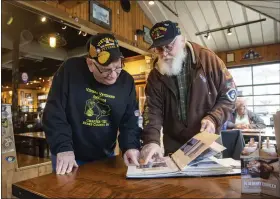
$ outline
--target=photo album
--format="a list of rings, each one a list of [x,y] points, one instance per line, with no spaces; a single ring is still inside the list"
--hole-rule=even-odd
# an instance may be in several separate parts
[[[216,141],[220,136],[216,134],[212,134],[204,132],[201,132],[194,136],[174,153],[170,157],[168,156],[161,158],[155,158],[153,162],[150,162],[146,165],[142,165],[138,166],[132,165],[128,166],[126,177],[129,178],[156,178],[188,176],[210,176],[233,175],[237,175],[241,173],[240,166],[241,166],[240,161],[235,160],[231,158],[218,159],[214,156],[226,149],[225,147],[217,143]]]

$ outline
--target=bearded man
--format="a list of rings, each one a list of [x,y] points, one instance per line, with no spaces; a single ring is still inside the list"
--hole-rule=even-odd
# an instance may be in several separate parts
[[[155,61],[153,70],[150,72],[145,89],[146,99],[143,117],[144,121],[143,126],[143,131],[141,137],[144,145],[141,151],[141,156],[144,160],[145,165],[157,155],[162,156],[162,149],[160,145],[161,128],[163,131],[163,140],[165,155],[173,153],[192,137],[201,131],[219,134],[221,127],[233,112],[236,98],[236,88],[231,75],[228,71],[223,62],[214,52],[193,42],[186,42],[185,38],[181,35],[180,29],[177,24],[170,21],[164,21],[154,25],[151,29],[150,33],[153,43],[150,49],[153,48],[158,57]]]

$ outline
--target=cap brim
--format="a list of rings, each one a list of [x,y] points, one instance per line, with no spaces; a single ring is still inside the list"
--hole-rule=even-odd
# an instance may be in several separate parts
[[[161,41],[157,41],[153,42],[153,44],[147,49],[150,50],[152,48],[163,46],[170,44],[174,39],[175,38],[172,38],[167,40]]]

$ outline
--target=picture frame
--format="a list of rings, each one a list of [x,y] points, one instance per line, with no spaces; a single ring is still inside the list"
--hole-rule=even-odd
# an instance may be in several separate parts
[[[151,37],[150,34],[150,28],[148,28],[148,27],[144,25],[143,28],[144,34],[143,38],[144,42],[148,43],[148,44],[152,45],[153,42]]]
[[[111,30],[112,26],[112,10],[109,8],[103,5],[96,1],[90,1],[89,4],[90,4],[89,9],[89,21],[102,27],[106,29]]]
[[[226,56],[226,62],[228,63],[236,61],[235,60],[235,54],[233,53],[227,53]]]
[[[25,98],[27,98],[32,97],[31,93],[25,93]]]

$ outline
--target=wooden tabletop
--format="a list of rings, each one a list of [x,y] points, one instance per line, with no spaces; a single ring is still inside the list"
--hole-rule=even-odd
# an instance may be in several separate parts
[[[17,159],[18,167],[20,168],[29,166],[34,165],[43,164],[49,162],[51,162],[51,159],[49,158],[42,158],[34,156],[23,154],[17,152]]]
[[[83,165],[70,174],[66,175],[57,175],[53,173],[51,174],[16,183],[12,186],[13,195],[19,198],[104,198],[169,198],[173,197],[178,198],[247,198],[260,198],[261,196],[255,195],[241,194],[241,181],[239,176],[224,177],[192,178],[175,178],[153,179],[125,179],[126,168],[121,157],[117,156],[109,159]]]
[[[42,139],[46,139],[45,134],[44,132],[25,132],[27,133],[14,134],[17,136],[28,137]]]

